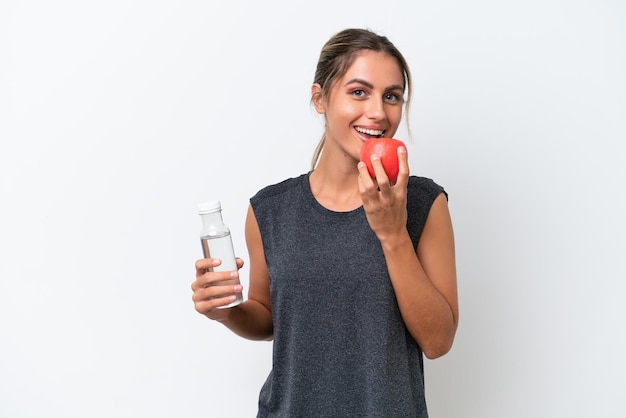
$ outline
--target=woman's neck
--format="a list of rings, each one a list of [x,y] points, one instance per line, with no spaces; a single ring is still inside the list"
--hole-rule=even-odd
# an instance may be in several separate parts
[[[330,210],[338,212],[348,212],[356,209],[362,205],[362,201],[358,189],[358,170],[354,169],[349,171],[347,170],[343,171],[339,168],[329,168],[321,159],[320,162],[312,172],[309,179],[312,194],[321,205]]]

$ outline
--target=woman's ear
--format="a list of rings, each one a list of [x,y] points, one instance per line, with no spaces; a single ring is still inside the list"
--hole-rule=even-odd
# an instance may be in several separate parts
[[[325,114],[325,109],[322,96],[322,89],[319,83],[314,83],[311,88],[311,99],[314,106],[316,110],[319,114]]]

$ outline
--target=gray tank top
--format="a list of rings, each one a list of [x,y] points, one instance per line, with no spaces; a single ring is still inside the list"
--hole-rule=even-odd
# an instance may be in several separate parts
[[[260,392],[258,417],[342,417],[427,417],[424,389],[423,359],[421,349],[409,333],[401,317],[379,241],[369,226],[362,207],[350,212],[333,212],[320,205],[311,193],[308,173],[262,189],[250,201],[260,229],[269,274],[274,330],[273,353],[273,367]],[[408,188],[408,229],[415,248],[435,197],[446,192],[429,178],[410,176]]]

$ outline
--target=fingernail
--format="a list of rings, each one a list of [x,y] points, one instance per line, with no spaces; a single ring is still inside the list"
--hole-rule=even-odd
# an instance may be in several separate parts
[[[230,273],[230,277],[232,278],[236,278],[239,277],[238,271],[233,271]]]
[[[240,292],[242,290],[242,286],[240,285],[235,285],[233,288],[235,292]]]

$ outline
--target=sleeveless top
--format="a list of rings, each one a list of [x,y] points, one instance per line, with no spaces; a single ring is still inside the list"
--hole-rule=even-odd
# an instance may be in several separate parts
[[[310,190],[309,173],[264,188],[251,198],[250,202],[259,226],[269,274],[274,331],[273,340],[273,367],[260,392],[258,417],[312,417],[317,418],[342,417],[428,417],[424,389],[423,357],[421,349],[408,331],[401,317],[380,243],[368,224],[363,207],[347,212],[333,212],[318,203]],[[433,201],[444,189],[428,178],[410,176],[407,190],[408,228],[415,249]]]

